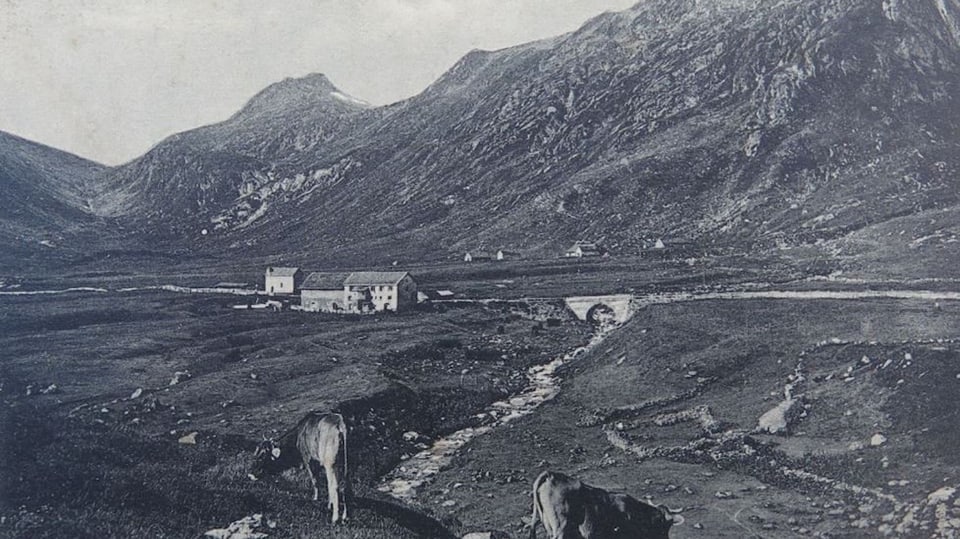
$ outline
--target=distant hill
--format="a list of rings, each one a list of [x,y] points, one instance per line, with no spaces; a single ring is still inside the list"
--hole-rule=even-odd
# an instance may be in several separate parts
[[[601,240],[611,253],[635,253],[660,237],[695,245],[763,249],[814,246],[838,256],[879,248],[910,254],[910,243],[892,238],[890,222],[907,218],[928,224],[927,214],[954,215],[960,192],[960,2],[954,0],[785,0],[776,3],[747,0],[646,0],[625,11],[600,15],[570,34],[494,52],[472,51],[420,95],[390,106],[372,108],[341,93],[322,75],[282,81],[264,90],[227,122],[175,135],[130,164],[103,172],[103,192],[92,204],[98,214],[122,219],[160,241],[198,251],[241,250],[246,253],[320,253],[330,261],[383,262],[393,259],[440,258],[480,247],[553,254],[577,239]],[[957,218],[903,234],[952,250]]]
[[[108,226],[91,212],[89,202],[96,194],[99,177],[106,171],[106,167],[64,152],[26,140],[0,131],[0,246],[5,254],[0,259],[0,267],[21,265],[38,256],[63,254],[63,248],[75,253],[91,245],[76,245],[77,239],[97,236]]]

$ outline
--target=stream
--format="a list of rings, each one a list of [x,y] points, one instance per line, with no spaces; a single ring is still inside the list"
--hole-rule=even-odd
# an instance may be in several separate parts
[[[435,441],[431,447],[411,456],[382,478],[377,489],[403,501],[411,501],[416,498],[418,488],[430,482],[435,475],[448,466],[461,448],[473,439],[535,411],[539,406],[555,397],[559,393],[561,380],[556,373],[558,368],[573,361],[602,343],[607,336],[620,325],[607,324],[599,327],[587,343],[547,363],[530,367],[527,372],[528,385],[522,392],[507,399],[493,403],[483,412],[474,416],[479,420],[488,422],[480,426],[464,428]]]
[[[475,417],[489,422],[481,426],[462,429],[435,441],[432,446],[408,458],[381,479],[377,489],[403,501],[413,501],[417,495],[417,489],[430,482],[437,473],[449,466],[460,449],[471,440],[532,412],[559,393],[561,380],[556,372],[559,367],[575,360],[585,353],[601,344],[605,338],[621,324],[602,326],[587,343],[548,363],[532,367],[527,371],[528,385],[521,393],[506,400],[493,403],[487,410]],[[808,300],[906,299],[917,300],[960,300],[960,292],[916,290],[872,290],[850,291],[799,290],[797,291],[756,290],[697,293],[681,292],[645,295],[634,297],[634,309],[648,305],[704,300],[788,299]]]

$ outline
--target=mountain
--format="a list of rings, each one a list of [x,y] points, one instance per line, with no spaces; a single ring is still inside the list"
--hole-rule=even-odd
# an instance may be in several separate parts
[[[1,260],[24,263],[24,259],[34,257],[39,253],[68,249],[79,238],[94,234],[104,226],[101,220],[94,216],[89,207],[89,201],[96,194],[98,178],[105,172],[106,167],[71,154],[38,144],[4,132],[0,132],[0,245],[6,255]]]
[[[267,88],[229,121],[171,137],[139,159],[113,172],[109,192],[95,203],[98,213],[133,219],[195,249],[241,249],[259,252],[311,252],[369,263],[398,256],[439,257],[482,245],[553,253],[574,239],[601,239],[612,252],[633,253],[655,239],[760,248],[818,245],[852,250],[887,241],[893,219],[957,212],[960,160],[960,1],[950,0],[645,0],[628,10],[600,15],[570,34],[503,50],[471,52],[419,96],[387,107],[368,108],[344,96],[322,76],[288,80]],[[950,241],[953,224],[937,231],[937,241]]]
[[[128,215],[152,228],[152,224],[199,233],[217,212],[243,194],[277,180],[277,170],[291,155],[315,148],[350,125],[353,117],[370,107],[340,92],[320,73],[297,79],[289,79],[273,84],[256,95],[236,114],[224,122],[174,135],[160,143],[143,156],[110,172],[103,180],[110,187],[92,203],[97,214],[108,216]]]

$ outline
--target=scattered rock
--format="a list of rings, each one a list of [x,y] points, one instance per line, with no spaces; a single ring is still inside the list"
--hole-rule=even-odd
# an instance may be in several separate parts
[[[142,394],[143,393],[143,389],[142,388],[138,388],[130,395],[129,399],[135,399],[139,398]]]
[[[870,445],[876,447],[882,445],[887,441],[886,437],[879,433],[877,433],[872,437],[870,441]]]
[[[231,523],[227,528],[209,530],[203,534],[216,539],[258,539],[268,537],[266,533],[256,531],[263,523],[261,514],[255,514]],[[275,528],[275,522],[274,525],[268,527]]]
[[[182,444],[194,445],[197,443],[196,438],[199,432],[192,432],[180,438],[179,438],[178,442]]]
[[[176,371],[173,376],[168,386],[173,386],[178,384],[187,379],[191,378],[191,374],[187,371]]]
[[[475,532],[468,533],[461,538],[463,539],[510,539],[509,535],[503,532],[496,530],[497,531]]]
[[[787,398],[778,404],[777,406],[763,414],[759,419],[757,429],[760,432],[764,432],[772,434],[786,434],[789,430],[789,419],[792,415],[799,400],[792,398]]]

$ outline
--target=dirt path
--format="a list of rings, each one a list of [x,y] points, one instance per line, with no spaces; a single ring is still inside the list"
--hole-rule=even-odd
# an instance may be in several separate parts
[[[795,300],[849,300],[872,299],[905,299],[937,301],[942,300],[960,300],[960,292],[921,290],[867,290],[853,291],[831,290],[812,290],[794,291],[772,290],[736,291],[726,291],[703,293],[678,292],[640,296],[636,298],[641,304],[664,304],[685,301],[708,300],[788,299]]]

